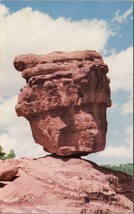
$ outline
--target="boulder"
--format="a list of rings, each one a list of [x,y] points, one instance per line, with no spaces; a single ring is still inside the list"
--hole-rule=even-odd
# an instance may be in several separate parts
[[[0,165],[0,181],[9,181],[13,179],[14,179],[18,172],[18,168],[14,165],[9,165],[11,164],[1,161],[0,162],[1,162]]]
[[[25,55],[21,55],[15,58],[14,63],[15,68],[19,71],[21,71],[22,77],[26,79],[26,85],[21,90],[16,107],[17,116],[23,116],[29,121],[34,139],[36,143],[42,145],[45,151],[61,156],[78,155],[86,155],[94,152],[101,151],[105,148],[107,127],[106,108],[111,106],[109,80],[107,76],[108,66],[104,63],[100,54],[95,51],[76,51],[72,52],[54,52],[43,56],[30,54]]]

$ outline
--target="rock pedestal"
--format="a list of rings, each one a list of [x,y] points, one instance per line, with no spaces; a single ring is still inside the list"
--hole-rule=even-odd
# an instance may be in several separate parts
[[[79,155],[87,155],[87,154],[103,150],[105,146],[107,126],[106,115],[106,108],[111,106],[109,80],[106,75],[108,68],[104,62],[100,54],[94,51],[77,51],[73,52],[55,52],[42,56],[29,54],[16,57],[14,63],[15,68],[19,71],[21,71],[22,77],[26,79],[26,84],[20,93],[16,107],[17,116],[24,116],[30,123],[34,140],[37,143],[43,146],[44,150],[57,155],[64,156],[76,154]]]
[[[22,77],[26,78],[26,84],[21,91],[16,108],[17,116],[23,116],[29,121],[35,142],[43,146],[45,150],[53,154],[40,158],[26,158],[0,161],[0,213],[59,213],[92,214],[96,213],[115,214],[131,214],[133,209],[132,196],[132,176],[96,165],[95,163],[85,160],[78,156],[87,154],[103,150],[105,146],[107,126],[106,115],[106,108],[111,106],[109,80],[106,75],[108,71],[108,67],[103,61],[102,57],[96,51],[78,51],[70,53],[56,52],[44,56],[32,55],[24,55],[16,57],[14,63],[15,68],[22,73]],[[71,157],[57,157],[60,156],[67,156],[71,155]]]
[[[4,162],[0,161],[0,171],[8,164],[16,166],[18,169],[18,173],[16,177],[13,181],[0,181],[0,213],[3,214],[11,213],[15,214],[20,213],[57,214],[96,214],[133,214],[133,191],[132,187],[133,183],[132,176],[119,172],[101,167],[90,161],[79,158],[59,157],[52,155],[43,158],[33,159],[11,159]]]

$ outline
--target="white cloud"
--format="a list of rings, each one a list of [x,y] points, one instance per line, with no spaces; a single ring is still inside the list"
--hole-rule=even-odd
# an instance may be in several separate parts
[[[42,150],[42,148],[34,143],[31,134],[30,126],[29,125],[25,118],[17,118],[17,115],[15,113],[14,107],[17,102],[17,95],[21,87],[25,86],[25,81],[21,77],[20,73],[16,71],[13,64],[14,57],[20,54],[32,53],[39,54],[43,54],[58,50],[61,51],[67,51],[87,49],[93,49],[98,51],[102,51],[105,47],[106,43],[112,32],[108,29],[108,25],[105,21],[99,20],[88,20],[72,21],[61,17],[55,20],[50,17],[49,16],[38,11],[34,11],[30,8],[25,8],[13,13],[9,13],[9,10],[2,4],[0,4],[0,26],[1,24],[0,33],[0,71],[1,79],[0,90],[1,94],[0,103],[0,109],[1,119],[0,123],[1,129],[6,131],[0,135],[0,144],[4,147],[5,151],[9,151],[10,149],[14,149],[17,156],[32,155],[36,156],[46,154]]]
[[[114,112],[119,110],[119,104],[117,103],[112,103],[112,105],[110,109],[110,112]]]
[[[120,16],[120,10],[119,9],[115,12],[114,16],[113,21],[115,21],[120,24],[122,23],[126,23],[129,17],[130,17],[131,20],[131,16],[133,12],[133,7],[130,7],[129,9],[122,14]]]
[[[32,138],[28,139],[29,133],[28,131],[25,133],[26,135],[25,139],[23,135],[21,135],[21,137],[14,136],[8,133],[9,134],[4,134],[0,135],[0,145],[4,148],[4,152],[8,153],[12,148],[15,152],[16,158],[28,156],[37,157],[45,156],[45,155],[49,153],[44,152],[42,147],[41,146],[36,144],[33,141],[32,143]]]
[[[125,103],[121,108],[121,113],[122,115],[126,115],[132,113],[133,113],[133,98],[132,93],[129,98],[128,102]]]
[[[125,115],[129,113],[132,113],[133,109],[133,102],[132,98],[133,88],[133,48],[131,47],[127,48],[129,49],[124,50],[119,53],[115,53],[108,57],[105,57],[104,60],[108,65],[109,67],[109,72],[108,76],[110,77],[110,82],[111,90],[112,92],[116,92],[120,90],[123,90],[129,92],[130,94],[128,102],[127,102],[121,107],[120,108],[120,113]]]
[[[112,103],[112,105],[109,111],[112,112],[114,112],[115,114],[115,112],[121,115],[125,115],[123,116],[130,114],[134,113],[133,112],[133,98],[132,94],[128,97],[128,101],[122,105],[120,103],[119,105],[120,99],[118,103]]]
[[[102,152],[100,152],[99,156],[105,158],[111,158],[111,157],[116,159],[129,158],[127,157],[131,158],[134,156],[132,156],[132,152],[133,150],[129,147],[130,148],[123,146],[116,147],[110,146],[108,147]]]
[[[0,3],[0,9],[2,18],[0,21],[1,28],[0,29],[0,61],[1,83],[0,87],[1,95],[13,95],[18,92],[20,88],[24,85],[24,80],[20,77],[20,73],[14,69],[13,64],[14,57],[20,54],[32,53],[39,54],[43,54],[58,50],[61,51],[65,51],[80,50],[87,49],[101,51],[104,49],[107,42],[112,32],[109,30],[108,25],[105,21],[99,20],[88,20],[72,21],[61,17],[55,20],[50,17],[49,16],[38,11],[34,11],[30,8],[25,8],[14,13],[9,13],[7,8]]]
[[[34,155],[35,157],[42,156],[46,154],[43,150],[41,146],[37,145],[33,140],[29,124],[27,120],[23,118],[18,118],[15,112],[15,105],[17,101],[17,96],[13,96],[13,97],[5,101],[0,104],[0,116],[1,118],[0,123],[0,127],[6,132],[0,135],[0,144],[4,149],[5,152],[9,152],[12,149],[14,149],[16,156],[18,157],[30,155]]]
[[[131,47],[127,48],[129,49],[124,50],[119,53],[115,53],[112,55],[108,57],[105,57],[104,60],[107,63],[109,67],[109,76],[111,81],[110,85],[113,92],[117,92],[119,90],[125,90],[131,93],[132,92],[133,84],[133,48]]]
[[[8,7],[7,9],[4,5],[0,4],[0,19],[1,19],[5,17],[9,14],[9,12]]]
[[[100,152],[98,155],[99,157],[104,158],[111,159],[109,158],[114,158],[116,161],[117,163],[117,160],[128,160],[132,161],[133,157],[133,127],[131,126],[129,127],[127,127],[125,133],[126,137],[125,138],[123,143],[122,141],[122,146],[107,146],[104,151]]]

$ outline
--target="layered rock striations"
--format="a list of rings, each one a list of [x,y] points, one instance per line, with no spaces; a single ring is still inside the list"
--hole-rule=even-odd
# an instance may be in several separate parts
[[[23,116],[29,121],[35,142],[43,146],[45,150],[54,154],[39,158],[25,158],[0,161],[0,213],[62,213],[91,214],[95,213],[116,214],[131,214],[133,209],[132,196],[132,176],[119,172],[101,167],[90,161],[82,159],[78,156],[103,150],[105,146],[107,126],[106,113],[106,108],[111,106],[109,80],[106,75],[108,71],[108,67],[103,61],[102,57],[96,51],[77,51],[72,53],[60,52],[55,52],[44,56],[32,55],[22,55],[15,58],[14,65],[17,70],[21,71],[22,75],[26,80],[26,84],[21,90],[16,107],[17,116]],[[71,157],[57,157],[60,156],[67,156],[71,155]]]
[[[43,213],[52,214],[56,213],[69,214],[93,214],[97,213],[108,214],[133,214],[132,191],[132,176],[119,172],[101,167],[92,162],[80,158],[58,157],[52,155],[36,159],[28,158],[0,161],[0,171],[3,171],[5,166],[5,172],[10,169],[7,165],[12,165],[18,169],[18,173],[10,180],[3,180],[0,176],[0,214],[15,213]]]
[[[45,55],[22,55],[15,58],[14,65],[17,70],[21,72],[22,77],[26,79],[26,85],[22,89],[18,99],[18,102],[16,106],[16,111],[18,116],[24,116],[30,123],[30,124],[35,142],[43,146],[46,151],[62,156],[76,154],[83,155],[103,150],[105,146],[107,126],[106,115],[106,108],[111,106],[109,80],[107,76],[108,68],[104,62],[100,54],[94,51],[77,51],[73,52],[55,52]]]

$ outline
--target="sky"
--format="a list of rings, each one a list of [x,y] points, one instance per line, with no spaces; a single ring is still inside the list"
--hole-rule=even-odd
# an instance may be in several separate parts
[[[55,51],[93,50],[99,51],[109,68],[108,76],[110,80],[112,107],[107,109],[107,114],[108,126],[106,146],[103,151],[91,154],[83,158],[91,160],[99,164],[108,164],[133,163],[133,84],[133,32],[132,28],[133,18],[133,6],[132,1],[55,1],[14,1],[10,0],[6,1],[2,0],[0,2],[0,76],[1,80],[0,87],[0,144],[6,152],[14,150],[17,158],[27,156],[39,157],[46,155],[41,146],[34,143],[28,121],[22,117],[17,117],[15,110],[15,106],[17,102],[17,98],[21,88],[25,85],[25,80],[21,77],[20,73],[16,71],[13,65],[14,58],[18,55],[31,53],[38,54],[46,54]]]

